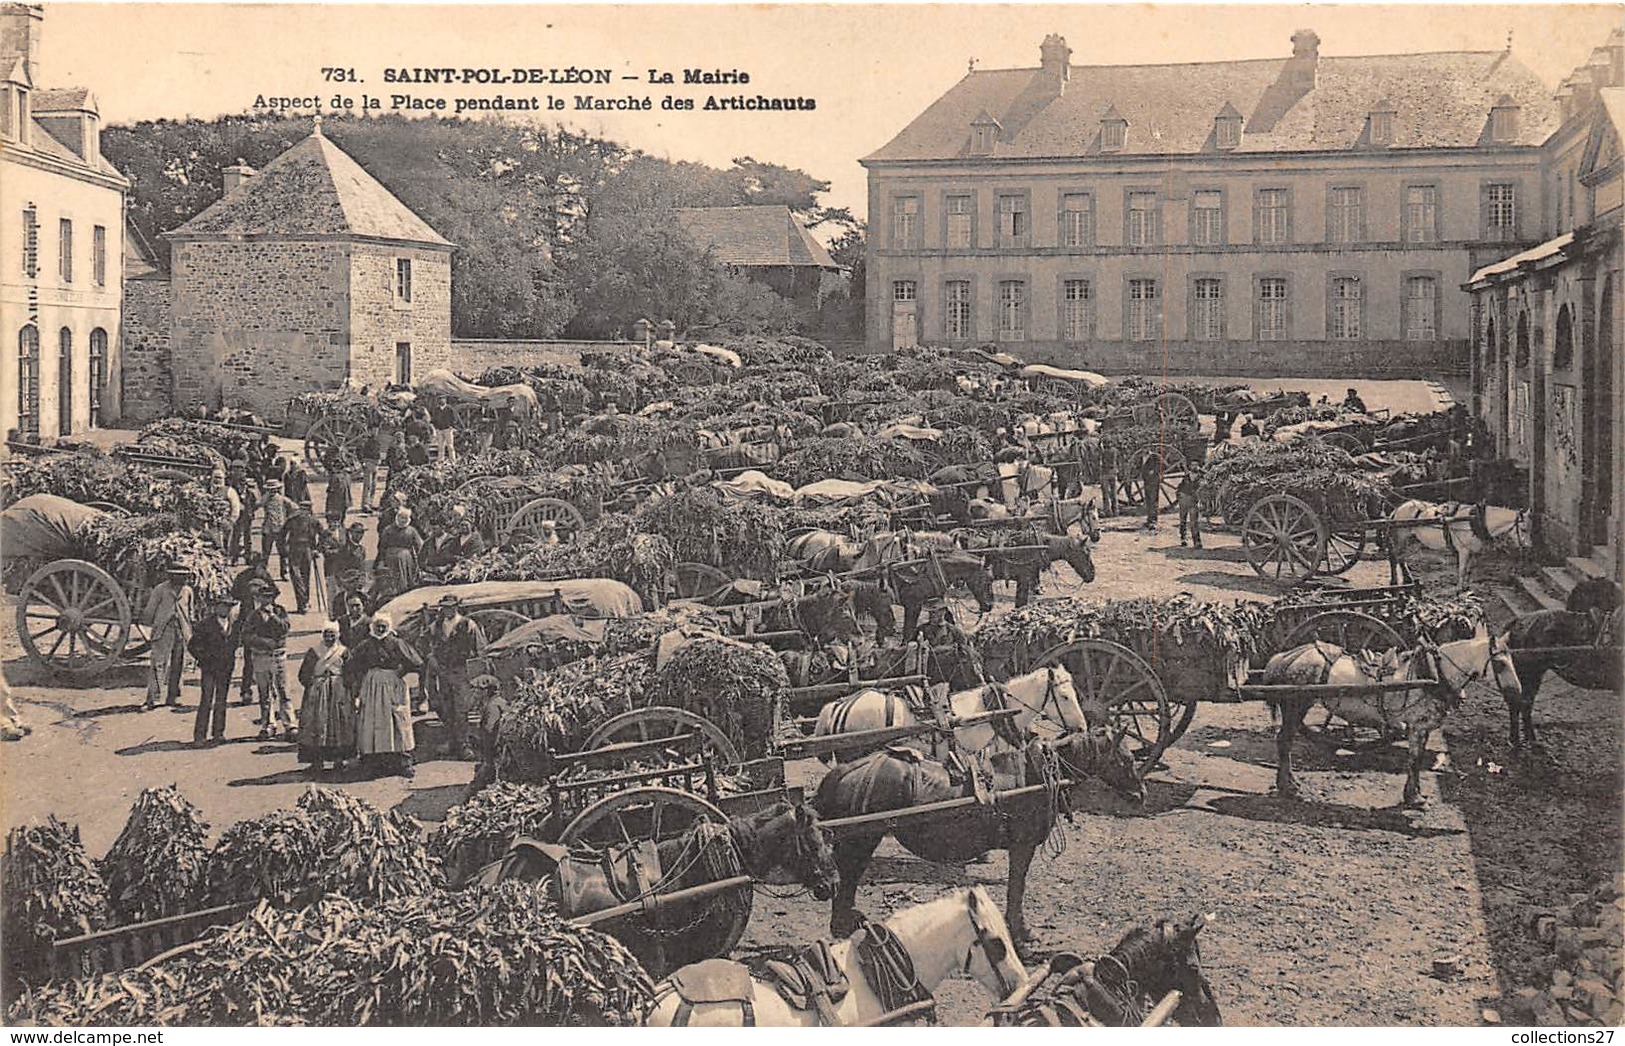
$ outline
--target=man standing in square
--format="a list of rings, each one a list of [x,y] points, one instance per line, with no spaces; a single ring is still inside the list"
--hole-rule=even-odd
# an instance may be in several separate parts
[[[251,657],[255,688],[258,692],[261,712],[259,737],[262,741],[274,738],[279,730],[286,731],[290,740],[296,740],[297,730],[292,714],[286,686],[285,645],[290,628],[288,613],[276,601],[277,593],[275,585],[259,580],[252,588],[254,605],[247,618],[240,626],[243,645]]]
[[[172,707],[179,707],[181,673],[196,614],[195,594],[190,582],[190,571],[177,567],[168,569],[166,579],[152,590],[145,609],[145,617],[152,630],[147,694],[144,710],[155,709],[162,689],[167,689],[167,704]]]
[[[235,604],[229,595],[221,595],[210,601],[210,612],[204,615],[195,628],[188,648],[199,665],[201,674],[201,696],[194,724],[193,745],[201,746],[211,740],[217,742],[224,739],[226,711],[238,640],[238,615]]]

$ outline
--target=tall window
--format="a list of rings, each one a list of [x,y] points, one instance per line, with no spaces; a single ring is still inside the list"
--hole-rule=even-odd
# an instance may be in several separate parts
[[[101,328],[95,328],[90,335],[88,384],[89,388],[89,423],[91,427],[100,427],[102,420],[102,402],[106,381],[107,332]]]
[[[396,296],[399,301],[408,303],[412,301],[412,263],[410,258],[397,258],[396,263],[396,275],[395,288]]]
[[[1287,336],[1287,312],[1288,296],[1287,279],[1280,277],[1266,277],[1258,279],[1257,325],[1257,337],[1261,340],[1284,340]]]
[[[71,283],[73,278],[73,230],[72,221],[64,218],[59,220],[59,276],[64,283]]]
[[[1140,278],[1128,280],[1126,335],[1129,341],[1156,341],[1160,336],[1160,298],[1158,284],[1155,279]]]
[[[1516,238],[1516,192],[1513,183],[1488,184],[1484,188],[1484,239],[1497,242],[1509,241]]]
[[[1125,146],[1127,122],[1120,119],[1109,119],[1103,121],[1101,125],[1102,149],[1110,151],[1115,150],[1120,150]]]
[[[59,435],[70,435],[73,429],[73,337],[70,329],[65,327],[59,330],[59,358],[57,380],[58,385]]]
[[[944,285],[944,312],[945,336],[951,340],[966,340],[973,336],[971,282],[964,280],[949,280]]]
[[[998,246],[1002,248],[1022,247],[1026,245],[1029,228],[1026,196],[1018,194],[1003,194],[998,197]]]
[[[1094,239],[1093,203],[1091,193],[1069,193],[1062,196],[1059,220],[1060,243],[1061,247],[1087,247],[1093,245]]]
[[[23,240],[21,255],[24,275],[31,279],[38,276],[39,234],[36,208],[31,205],[23,210],[22,222]]]
[[[1431,341],[1437,337],[1437,284],[1435,278],[1430,276],[1412,276],[1405,279],[1403,306],[1404,340],[1421,341]]]
[[[1224,317],[1223,284],[1219,278],[1199,278],[1193,281],[1192,295],[1191,337],[1195,340],[1215,341],[1224,339]]]
[[[1195,246],[1215,246],[1225,243],[1223,221],[1222,194],[1218,191],[1195,191],[1192,202],[1191,240]]]
[[[1328,335],[1333,340],[1356,340],[1362,336],[1361,320],[1363,301],[1363,287],[1360,279],[1356,277],[1334,277],[1331,282],[1330,295],[1329,326]]]
[[[893,227],[892,246],[901,249],[917,249],[920,245],[920,199],[916,196],[899,196],[893,200]]]
[[[1000,340],[1023,340],[1026,332],[1026,315],[1027,303],[1025,282],[1018,280],[1006,280],[999,283],[999,313],[998,332]]]
[[[917,300],[917,282],[912,280],[895,280],[893,284],[893,300],[900,302],[909,302]]]
[[[37,327],[30,325],[20,329],[18,341],[18,430],[25,435],[38,436],[40,431],[39,352],[39,335]]]
[[[1405,243],[1429,243],[1437,241],[1437,190],[1436,186],[1408,186],[1405,191],[1405,203],[1403,227]]]
[[[410,342],[396,342],[396,371],[395,380],[397,384],[404,385],[411,384],[413,371],[412,348]]]
[[[1287,189],[1260,189],[1257,193],[1255,205],[1256,242],[1265,245],[1286,244],[1289,236],[1289,197]]]
[[[1092,326],[1092,288],[1089,280],[1083,279],[1069,279],[1062,282],[1061,318],[1062,338],[1067,341],[1085,341],[1089,339]]]
[[[1328,205],[1328,240],[1333,243],[1356,243],[1364,239],[1364,208],[1363,189],[1359,187],[1335,187],[1329,190]]]
[[[952,195],[947,197],[946,206],[946,246],[951,249],[966,249],[973,246],[973,198],[969,195]]]
[[[106,286],[106,267],[107,257],[106,228],[98,225],[93,227],[93,275],[97,286]]]
[[[1394,121],[1395,113],[1391,111],[1375,111],[1370,114],[1370,140],[1372,144],[1391,144],[1394,137]]]
[[[1151,192],[1130,192],[1128,196],[1127,221],[1127,241],[1130,246],[1145,246],[1154,245],[1160,242],[1159,231],[1156,226],[1158,213],[1156,193]]]
[[[1215,120],[1215,144],[1218,149],[1234,149],[1239,143],[1241,132],[1241,120],[1230,117],[1220,117]]]

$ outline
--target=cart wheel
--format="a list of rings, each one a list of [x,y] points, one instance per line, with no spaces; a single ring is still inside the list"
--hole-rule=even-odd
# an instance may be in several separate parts
[[[1346,432],[1333,431],[1322,434],[1323,441],[1357,456],[1366,453],[1367,449],[1358,437]]]
[[[1285,650],[1314,641],[1328,642],[1350,651],[1384,651],[1404,648],[1407,644],[1392,626],[1375,617],[1356,610],[1325,610],[1306,619],[1290,630],[1281,644]]]
[[[1368,533],[1364,524],[1356,523],[1333,524],[1329,527],[1323,568],[1328,573],[1340,575],[1348,572],[1360,560],[1368,542]]]
[[[1078,389],[1075,385],[1063,379],[1054,378],[1045,380],[1039,383],[1035,391],[1057,398],[1067,400],[1077,400]]]
[[[1297,497],[1284,494],[1273,494],[1260,499],[1248,511],[1242,525],[1242,543],[1248,561],[1260,576],[1279,581],[1284,573],[1292,583],[1307,578],[1316,573],[1325,558],[1328,538],[1326,526],[1312,507]]]
[[[307,431],[304,441],[305,458],[313,473],[319,473],[325,470],[324,457],[329,453],[342,451],[354,458],[359,447],[366,437],[368,426],[362,419],[344,416],[332,416],[317,419]]]
[[[1155,402],[1159,415],[1159,423],[1163,429],[1185,433],[1194,433],[1200,429],[1199,411],[1188,397],[1178,392],[1165,392],[1158,396]]]
[[[665,368],[672,378],[685,385],[705,385],[712,384],[714,380],[713,368],[708,364],[696,359],[686,359],[669,364]]]
[[[1083,713],[1093,722],[1099,722],[1103,711],[1117,729],[1123,729],[1140,744],[1135,757],[1154,761],[1176,738],[1174,709],[1157,674],[1144,659],[1127,647],[1107,639],[1085,638],[1052,648],[1033,662],[1033,669],[1059,663],[1069,671]],[[1194,696],[1188,697],[1189,710],[1180,709],[1181,733],[1194,713]]]
[[[731,579],[724,571],[703,563],[684,561],[676,564],[674,568],[675,582],[675,597],[679,599],[705,600],[731,585]]]
[[[702,750],[709,753],[715,766],[721,768],[737,766],[742,761],[737,749],[720,727],[707,718],[684,709],[668,706],[650,706],[629,711],[611,718],[592,733],[583,745],[583,750],[590,750],[618,743],[691,735],[698,735],[702,742]]]
[[[37,570],[24,583],[19,596],[16,621],[18,634],[31,660],[53,671],[77,680],[89,680],[117,664],[129,643],[132,629],[132,605],[119,583],[102,568],[81,559],[58,560]]]
[[[490,608],[469,612],[468,617],[480,626],[487,642],[494,641],[516,628],[528,622],[532,619],[518,612],[503,608]]]
[[[1156,494],[1160,508],[1171,508],[1177,505],[1177,487],[1186,470],[1186,461],[1179,448],[1171,444],[1150,444],[1133,451],[1129,456],[1129,469],[1121,475],[1123,484],[1133,500],[1144,506],[1147,493],[1144,488],[1144,470],[1148,460],[1159,455],[1162,463],[1159,471],[1160,485]]]
[[[585,518],[570,502],[555,498],[543,497],[528,502],[515,511],[504,528],[503,544],[518,535],[539,536],[547,530],[550,523],[560,542],[572,543],[586,527]]]

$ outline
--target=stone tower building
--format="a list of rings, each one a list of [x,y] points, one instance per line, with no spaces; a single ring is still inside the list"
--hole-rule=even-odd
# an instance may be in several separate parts
[[[226,169],[224,197],[170,234],[172,310],[170,357],[174,407],[234,405],[281,418],[291,397],[306,391],[337,388],[347,380],[374,386],[410,380],[446,359],[450,351],[451,245],[322,134],[319,119],[311,135],[256,172],[242,165]]]

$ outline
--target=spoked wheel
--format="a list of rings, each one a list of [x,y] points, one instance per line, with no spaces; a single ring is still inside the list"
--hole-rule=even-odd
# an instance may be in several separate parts
[[[708,364],[699,360],[690,359],[679,361],[666,366],[666,370],[676,380],[686,385],[705,385],[712,384],[714,380],[713,368]]]
[[[132,605],[119,583],[103,569],[87,561],[70,559],[53,562],[34,572],[23,585],[18,602],[16,622],[18,634],[31,660],[55,672],[77,680],[89,680],[116,665],[124,654],[132,633]]]
[[[1285,579],[1293,583],[1312,577],[1325,559],[1328,536],[1326,525],[1312,507],[1297,497],[1285,494],[1274,494],[1262,498],[1248,510],[1242,526],[1242,544],[1247,560],[1261,577],[1278,581]]]
[[[1036,390],[1040,393],[1062,399],[1073,400],[1077,398],[1078,389],[1075,385],[1063,379],[1054,378],[1041,381]]]
[[[674,568],[676,598],[703,601],[731,585],[731,579],[724,571],[703,563],[684,561],[676,564]]]
[[[517,536],[542,536],[551,529],[561,543],[572,543],[587,526],[583,515],[569,502],[561,499],[544,497],[527,502],[514,513],[504,529],[505,541]]]
[[[1183,433],[1194,433],[1200,429],[1200,420],[1197,408],[1187,396],[1176,392],[1165,392],[1157,397],[1155,404],[1159,413],[1159,422],[1165,430]]]
[[[1322,434],[1322,438],[1326,443],[1344,450],[1356,456],[1366,453],[1367,449],[1359,438],[1349,433],[1333,431]]]
[[[612,717],[591,734],[583,746],[585,750],[602,748],[613,744],[671,738],[696,737],[702,751],[709,754],[714,765],[720,768],[736,766],[742,761],[737,749],[720,727],[704,716],[679,708],[667,706],[653,706],[634,710]],[[673,748],[682,747],[682,741],[676,741]],[[639,759],[648,759],[645,753]]]
[[[468,617],[480,626],[487,642],[496,640],[519,626],[528,623],[531,619],[525,615],[515,611],[503,608],[489,608],[469,612]]]
[[[1134,651],[1113,641],[1088,637],[1052,648],[1034,661],[1033,669],[1055,664],[1065,667],[1071,675],[1080,705],[1090,722],[1100,722],[1102,713],[1137,742],[1136,758],[1154,761],[1185,730],[1194,714],[1194,696],[1186,707],[1174,707],[1155,670]]]
[[[368,434],[368,424],[360,418],[345,416],[331,416],[317,419],[307,431],[304,441],[304,455],[313,473],[325,471],[325,460],[328,455],[336,453],[351,460],[358,458],[358,450]]]
[[[1122,475],[1122,481],[1131,498],[1143,506],[1150,495],[1146,490],[1145,474],[1148,461],[1160,457],[1161,464],[1158,470],[1158,488],[1154,493],[1161,508],[1174,507],[1177,503],[1177,487],[1186,470],[1186,463],[1182,452],[1173,444],[1151,444],[1132,451],[1128,457],[1128,468]]]
[[[1391,626],[1379,619],[1361,612],[1349,610],[1329,610],[1309,617],[1291,630],[1281,644],[1287,649],[1315,641],[1331,643],[1347,651],[1382,651],[1398,649],[1405,646],[1403,639]]]
[[[1326,572],[1339,575],[1344,574],[1359,562],[1368,542],[1368,531],[1361,522],[1335,523],[1329,525],[1323,568]]]

